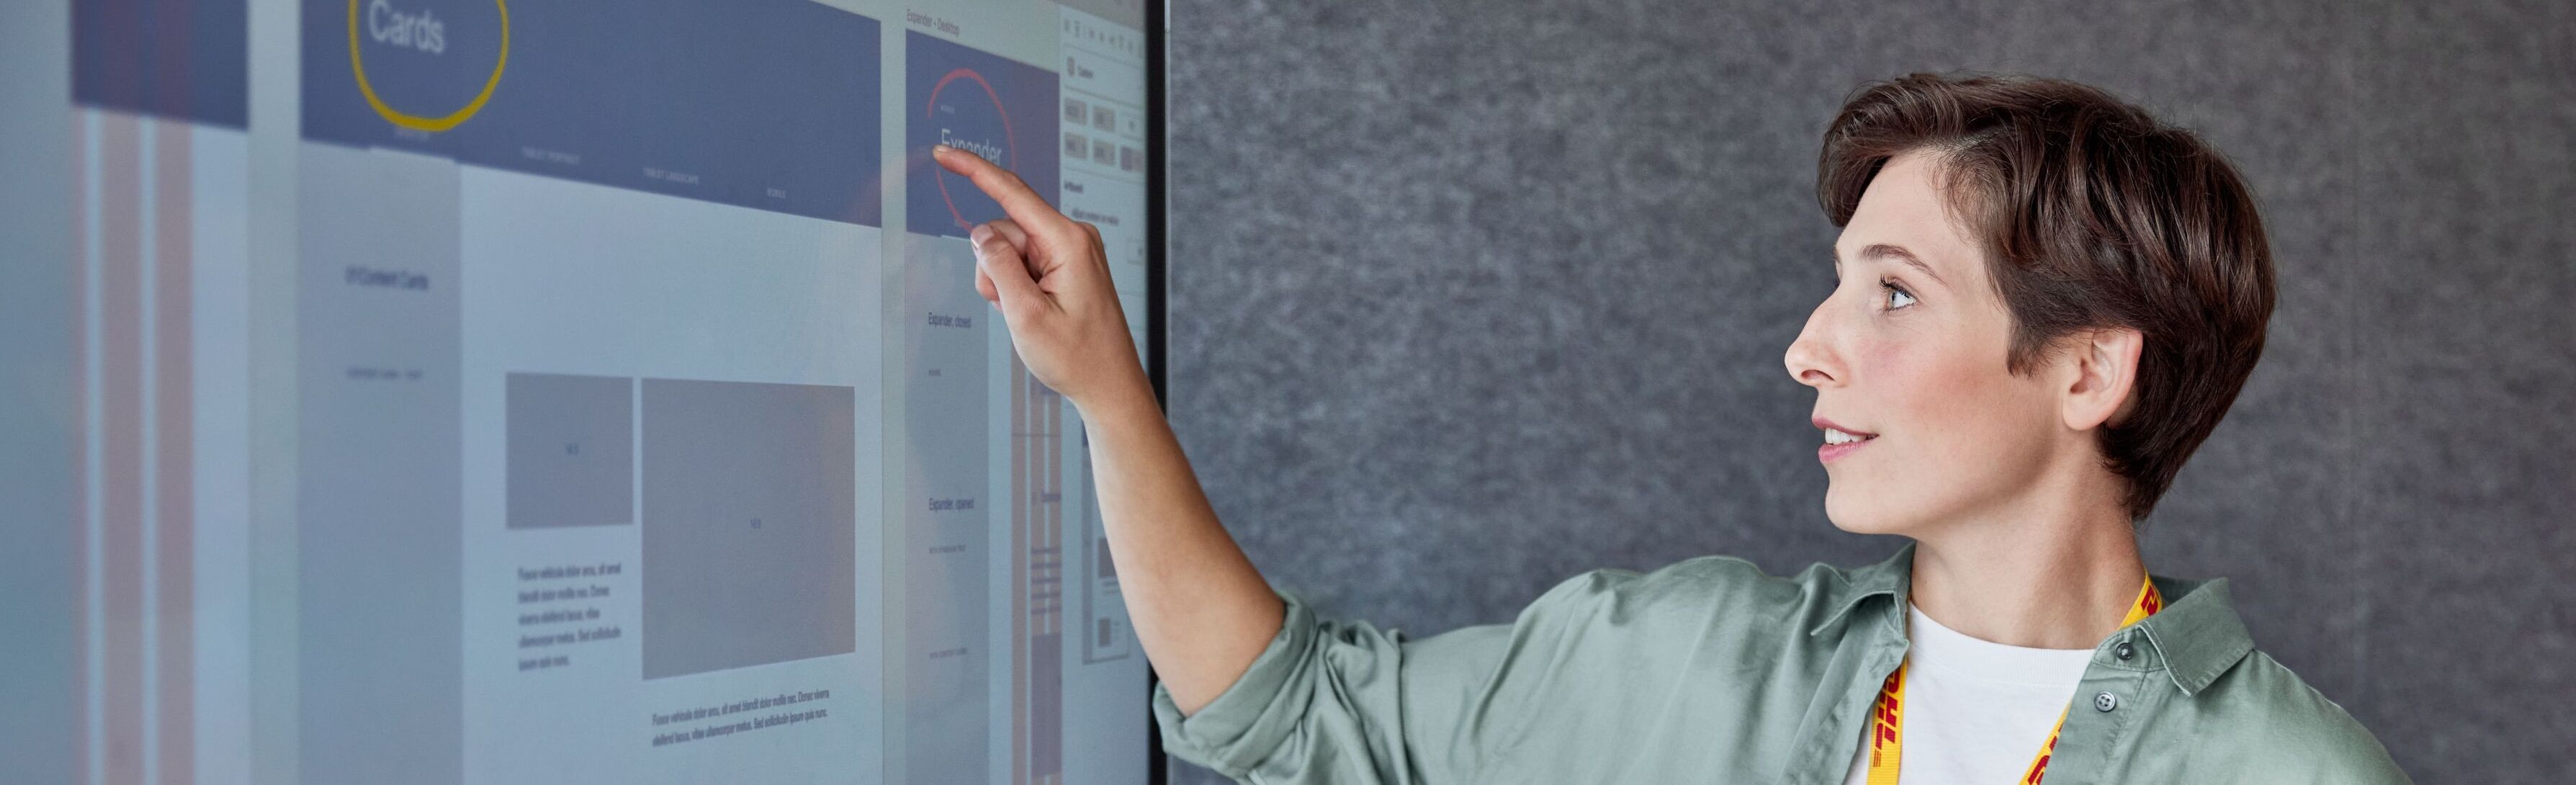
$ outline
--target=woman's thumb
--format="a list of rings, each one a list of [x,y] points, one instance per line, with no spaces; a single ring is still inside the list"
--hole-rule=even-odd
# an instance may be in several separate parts
[[[979,265],[986,277],[994,282],[1006,318],[1043,304],[1044,294],[1032,278],[1022,249],[988,224],[975,226],[969,237]]]

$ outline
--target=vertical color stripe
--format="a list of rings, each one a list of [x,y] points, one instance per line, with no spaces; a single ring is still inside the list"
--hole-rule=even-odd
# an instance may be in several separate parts
[[[104,667],[106,781],[118,785],[141,782],[143,712],[140,684],[143,607],[141,584],[141,371],[139,320],[140,270],[139,121],[131,115],[105,111],[101,115],[101,169],[102,357],[100,394],[104,461],[102,506]]]
[[[182,123],[156,122],[155,201],[155,364],[154,381],[156,488],[157,659],[158,781],[164,785],[182,785],[193,781],[194,658],[193,635],[194,532],[192,328],[193,322],[191,127]]]
[[[94,608],[89,587],[94,572],[89,567],[92,554],[89,423],[92,395],[89,355],[93,334],[88,327],[91,267],[89,230],[90,202],[97,192],[89,173],[91,131],[88,112],[76,109],[72,114],[71,159],[73,190],[70,207],[71,254],[70,331],[73,341],[69,379],[75,408],[70,420],[71,464],[69,490],[74,496],[69,524],[74,529],[72,563],[75,679],[71,711],[74,745],[71,755],[82,782],[93,781],[98,774],[89,768],[91,705],[92,690],[97,680],[89,661],[92,654],[90,615]]]

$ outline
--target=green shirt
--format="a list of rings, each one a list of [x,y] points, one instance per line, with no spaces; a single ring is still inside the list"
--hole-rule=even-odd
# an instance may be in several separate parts
[[[1159,688],[1153,703],[1167,751],[1240,780],[1259,783],[1761,783],[1841,785],[1858,748],[1877,690],[1906,653],[1905,613],[1913,548],[1910,544],[1886,562],[1850,571],[1817,564],[1792,578],[1770,577],[1745,560],[1704,556],[1649,573],[1598,570],[1562,583],[1528,606],[1513,624],[1471,627],[1416,641],[1361,623],[1322,621],[1291,597],[1282,630],[1234,685],[1187,718]],[[2279,663],[2254,649],[2221,580],[2203,582],[2154,577],[2167,607],[2142,622],[2116,631],[2095,647],[2047,771],[2046,785],[2106,783],[2404,783],[2408,780],[2367,730]]]

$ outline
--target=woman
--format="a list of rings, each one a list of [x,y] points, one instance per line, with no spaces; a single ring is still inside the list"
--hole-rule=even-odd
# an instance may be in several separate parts
[[[1783,782],[1787,783],[2406,782],[2382,747],[2343,711],[2251,645],[2221,582],[2148,577],[2133,530],[2230,405],[2260,354],[2274,293],[2269,251],[2252,198],[2231,166],[2197,138],[2091,87],[2047,79],[1913,76],[1859,90],[1826,132],[1817,188],[1828,218],[1842,228],[1832,259],[1840,281],[1785,353],[1788,374],[1815,390],[1830,521],[1846,531],[1903,535],[1912,542],[1883,564],[1770,577],[1742,560],[1702,557],[1646,574],[1602,570],[1567,581],[1532,603],[1514,622],[1408,641],[1363,624],[1326,621],[1270,589],[1220,527],[1155,404],[1131,347],[1095,234],[1059,215],[1007,173],[954,150],[936,157],[998,198],[1013,218],[977,229],[980,291],[998,305],[1031,372],[1075,402],[1086,422],[1109,540],[1138,634],[1163,683],[1155,704],[1169,750],[1239,779],[1261,782]]]

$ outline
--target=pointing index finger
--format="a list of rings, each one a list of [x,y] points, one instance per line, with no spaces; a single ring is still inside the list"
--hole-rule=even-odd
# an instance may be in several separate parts
[[[1065,219],[1039,195],[1029,188],[1018,176],[973,153],[943,144],[933,146],[933,159],[949,171],[966,177],[988,196],[994,199],[1011,218],[1024,226],[1053,226],[1061,224]]]

